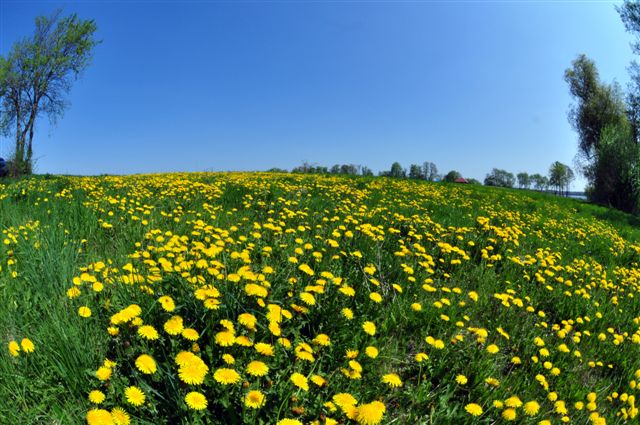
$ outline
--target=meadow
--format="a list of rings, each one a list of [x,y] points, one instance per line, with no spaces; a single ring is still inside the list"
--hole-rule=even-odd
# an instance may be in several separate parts
[[[392,179],[259,173],[188,173],[178,174],[87,177],[42,176],[0,183],[0,424],[362,424],[626,424],[639,423],[635,397],[640,378],[640,224],[635,217],[579,201],[526,191]]]

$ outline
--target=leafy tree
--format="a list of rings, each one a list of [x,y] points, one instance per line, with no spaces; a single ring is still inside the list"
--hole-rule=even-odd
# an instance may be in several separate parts
[[[506,187],[510,188],[514,186],[515,182],[515,178],[513,174],[505,170],[499,169],[494,168],[490,173],[486,175],[484,182],[485,185],[490,186]]]
[[[517,173],[517,177],[518,185],[521,189],[527,189],[530,187],[531,183],[529,175],[525,172]]]
[[[365,166],[364,165],[361,169],[361,174],[364,176],[373,176],[373,172],[369,167]]]
[[[565,195],[569,190],[570,185],[574,178],[574,174],[570,167],[557,161],[550,166],[549,173],[549,184],[555,188],[557,194]]]
[[[389,174],[390,177],[401,178],[407,177],[406,176],[406,172],[398,162],[394,162],[391,167]]]
[[[34,130],[38,118],[45,115],[52,124],[61,118],[68,103],[65,99],[71,88],[72,84],[89,65],[93,50],[97,42],[94,38],[96,27],[94,20],[81,20],[74,14],[64,17],[57,11],[49,17],[38,17],[35,21],[35,30],[32,36],[24,39],[13,45],[6,58],[0,59],[0,95],[2,95],[0,124],[4,133],[15,135],[15,146],[13,161],[16,173],[31,173],[32,167]]]
[[[482,184],[479,180],[472,178],[471,178],[467,179],[467,180],[469,184],[475,184],[480,185]]]
[[[440,177],[438,174],[438,170],[436,165],[432,162],[424,162],[422,166],[422,173],[425,179],[429,181],[435,181],[439,179]]]
[[[329,171],[332,174],[339,174],[341,169],[339,164],[336,164],[332,166]]]
[[[455,182],[455,180],[456,180],[462,177],[462,176],[459,172],[455,170],[451,170],[443,177],[443,181],[448,182]]]
[[[410,164],[409,178],[414,179],[424,179],[424,175],[422,172],[422,168],[420,165],[416,164]]]
[[[633,138],[631,125],[624,126],[607,126],[602,133],[598,153],[599,160],[596,167],[594,186],[599,189],[591,193],[592,200],[602,204],[613,206],[627,212],[637,213],[640,205],[640,148]]]
[[[631,78],[626,99],[627,103],[627,115],[631,125],[632,137],[636,142],[640,142],[640,67],[636,61],[633,61],[629,69]],[[631,45],[633,53],[640,54],[640,5],[638,2],[625,0],[624,3],[616,8],[625,26],[626,30],[634,35],[635,39]]]
[[[577,103],[571,107],[569,114],[569,120],[579,136],[578,154],[577,158],[581,168],[582,172],[589,181],[593,182],[597,150],[602,130],[608,125],[622,125],[626,119],[626,108],[622,91],[617,84],[608,85],[600,82],[598,72],[594,62],[583,55],[579,55],[572,63],[572,67],[565,71],[565,79],[569,86],[570,92]]]

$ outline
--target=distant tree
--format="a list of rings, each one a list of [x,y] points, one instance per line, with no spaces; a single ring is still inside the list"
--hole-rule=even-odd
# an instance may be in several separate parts
[[[568,193],[570,185],[574,178],[574,174],[570,167],[557,161],[550,166],[549,173],[549,184],[554,187],[557,194],[564,195]]]
[[[267,172],[276,173],[287,173],[289,172],[285,169],[280,168],[276,167],[274,167],[269,169],[268,168]]]
[[[490,173],[486,175],[484,182],[485,185],[490,186],[506,187],[510,188],[514,186],[515,182],[515,178],[513,174],[505,170],[499,169],[494,168]]]
[[[52,124],[61,118],[68,103],[65,98],[71,89],[72,84],[89,65],[93,50],[97,42],[94,38],[96,27],[94,20],[81,20],[74,14],[62,18],[59,11],[48,17],[38,17],[35,21],[35,30],[33,35],[18,42],[13,45],[6,58],[0,58],[0,125],[4,133],[15,135],[15,147],[12,160],[15,173],[30,173],[32,169],[34,132],[38,118],[44,114]]]
[[[373,176],[373,172],[369,167],[365,166],[364,165],[361,169],[361,174],[364,176]]]
[[[439,180],[440,176],[438,174],[438,170],[436,165],[432,162],[424,162],[422,166],[422,173],[425,179],[429,181],[434,181]]]
[[[629,71],[631,78],[626,98],[627,112],[627,116],[631,126],[632,138],[638,143],[640,143],[640,67],[636,61],[632,61]],[[631,44],[632,50],[636,55],[640,55],[640,2],[625,0],[624,3],[616,8],[624,24],[627,31],[633,35],[635,39]]]
[[[391,175],[390,176],[390,171],[379,171],[378,174],[378,176],[383,177],[390,177]]]
[[[407,177],[406,176],[406,172],[398,162],[394,162],[391,167],[389,174],[390,177],[401,178]]]
[[[467,179],[468,183],[471,184],[481,185],[482,184],[479,180],[472,178]]]
[[[409,178],[414,179],[424,179],[424,177],[421,166],[417,164],[410,164]]]
[[[535,190],[539,190],[540,191],[545,189],[545,186],[544,181],[545,177],[538,173],[537,173],[530,175],[530,181],[533,186]]]
[[[522,189],[527,189],[529,188],[531,183],[529,175],[525,172],[522,172],[517,174],[518,186]]]
[[[340,174],[351,175],[355,175],[359,174],[359,166],[352,164],[344,164],[340,166]]]
[[[451,170],[443,177],[443,181],[448,182],[455,182],[456,179],[462,178],[462,176],[459,172],[455,170]]]
[[[336,164],[332,166],[329,171],[331,175],[332,174],[339,174],[341,169],[339,164]]]

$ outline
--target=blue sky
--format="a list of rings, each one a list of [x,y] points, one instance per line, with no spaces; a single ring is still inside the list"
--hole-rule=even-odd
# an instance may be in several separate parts
[[[435,162],[442,173],[455,168],[466,176],[481,179],[493,168],[544,173],[555,159],[572,165],[578,139],[565,117],[571,101],[562,73],[580,52],[595,60],[604,81],[628,82],[627,67],[633,57],[629,45],[630,40],[611,2],[253,2],[87,1],[69,2],[0,0],[0,54],[6,54],[15,41],[32,33],[34,17],[60,9],[97,21],[99,44],[92,64],[70,92],[70,109],[53,129],[41,119],[34,143],[37,172],[82,174],[220,170],[263,170],[272,167],[292,168],[305,160],[319,164],[350,163],[367,165],[376,171],[387,169],[394,160],[407,167],[412,163]],[[0,138],[0,153],[8,154],[12,139]]]

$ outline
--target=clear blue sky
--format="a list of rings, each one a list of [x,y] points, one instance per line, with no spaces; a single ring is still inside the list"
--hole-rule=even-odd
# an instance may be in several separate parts
[[[253,2],[87,1],[69,2],[1,0],[0,51],[4,55],[16,40],[31,33],[35,17],[60,8],[96,20],[101,43],[95,50],[94,62],[72,89],[69,110],[54,129],[40,121],[34,144],[38,172],[82,174],[217,170],[263,170],[272,167],[292,168],[305,160],[329,166],[335,163],[365,164],[378,172],[397,160],[407,168],[411,162],[434,161],[442,173],[455,168],[466,176],[482,179],[491,168],[544,173],[555,159],[573,165],[577,139],[565,116],[571,101],[562,73],[580,52],[595,60],[604,81],[628,82],[627,67],[632,58],[628,36],[611,2]],[[12,141],[3,138],[0,149],[6,156]]]

